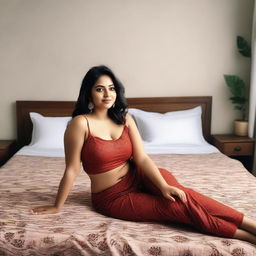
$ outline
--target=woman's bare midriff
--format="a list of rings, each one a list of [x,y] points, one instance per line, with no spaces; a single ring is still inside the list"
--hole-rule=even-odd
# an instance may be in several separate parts
[[[102,191],[114,185],[120,181],[128,172],[130,167],[130,164],[128,160],[127,162],[122,165],[117,167],[117,168],[111,170],[103,173],[93,175],[89,175],[89,176],[91,180],[91,192],[93,193],[97,193]]]

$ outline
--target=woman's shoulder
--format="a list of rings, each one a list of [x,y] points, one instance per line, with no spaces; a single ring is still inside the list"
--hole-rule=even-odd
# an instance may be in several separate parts
[[[64,137],[65,144],[65,148],[67,146],[69,149],[69,146],[72,147],[72,145],[76,147],[77,146],[82,147],[82,145],[84,141],[85,136],[88,134],[88,131],[86,123],[86,119],[81,115],[77,116],[72,118],[67,126]]]
[[[129,129],[129,126],[134,124],[134,120],[131,115],[127,113],[125,117],[126,123],[125,121],[126,127],[127,125]]]
[[[77,129],[75,128],[83,129],[83,130],[87,128],[87,122],[86,117],[87,119],[86,115],[82,114],[80,115],[78,115],[71,119],[68,125],[69,128]]]

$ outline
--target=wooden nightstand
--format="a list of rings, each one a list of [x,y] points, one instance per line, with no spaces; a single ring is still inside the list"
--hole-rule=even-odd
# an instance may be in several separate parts
[[[0,140],[0,166],[2,166],[15,152],[16,148],[16,144],[14,140]]]
[[[229,135],[225,134],[227,135],[212,135],[213,143],[213,145],[217,147],[221,152],[228,156],[238,160],[242,162],[245,167],[250,171],[251,171],[252,167],[252,163],[254,151],[254,139],[247,137],[233,135]]]

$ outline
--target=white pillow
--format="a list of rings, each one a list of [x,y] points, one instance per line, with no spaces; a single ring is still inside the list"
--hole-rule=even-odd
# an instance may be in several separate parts
[[[159,145],[160,144],[201,144],[206,143],[202,134],[201,107],[199,106],[192,109],[179,111],[168,112],[164,114],[153,112],[149,112],[136,109],[129,109],[129,113],[132,115],[136,122],[139,131],[142,137],[143,141],[148,142]]]
[[[30,146],[32,146],[40,148],[64,148],[64,133],[68,123],[71,119],[71,117],[45,117],[42,115],[38,113],[32,112],[30,112],[30,117],[33,124],[32,138],[31,141]]]

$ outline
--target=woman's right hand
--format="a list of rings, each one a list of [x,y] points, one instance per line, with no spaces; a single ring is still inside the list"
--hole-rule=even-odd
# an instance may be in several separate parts
[[[31,209],[31,213],[34,215],[49,214],[54,214],[59,212],[61,210],[59,209],[55,206],[51,205],[47,205],[47,206],[36,207],[36,208]]]
[[[174,202],[176,201],[175,198],[176,197],[180,199],[183,203],[186,203],[187,201],[186,193],[182,190],[176,187],[172,186],[171,186],[167,184],[167,185],[162,188],[161,190],[164,197]]]

